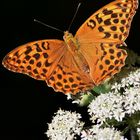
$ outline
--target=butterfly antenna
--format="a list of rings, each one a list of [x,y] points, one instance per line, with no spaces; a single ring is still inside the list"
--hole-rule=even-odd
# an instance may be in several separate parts
[[[58,31],[63,33],[65,32],[59,29],[49,25],[42,22],[38,20],[34,19],[34,22],[36,22],[50,28]]]
[[[81,4],[80,2],[77,7],[76,11],[73,17],[69,26],[68,31],[69,31],[71,27],[76,16],[78,12],[79,8]]]

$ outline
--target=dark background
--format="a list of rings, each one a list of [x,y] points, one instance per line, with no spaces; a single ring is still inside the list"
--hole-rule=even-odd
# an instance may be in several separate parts
[[[0,128],[3,130],[0,130],[0,139],[3,140],[7,139],[22,140],[45,140],[47,139],[44,133],[47,129],[47,123],[51,121],[53,115],[60,107],[63,109],[75,111],[82,113],[83,118],[86,119],[86,113],[85,108],[79,108],[75,105],[72,105],[71,102],[66,100],[66,96],[61,93],[55,93],[52,88],[48,88],[45,82],[41,81],[37,81],[25,75],[15,73],[11,72],[4,68],[1,64],[2,58],[10,51],[18,46],[26,43],[32,41],[43,39],[54,39],[52,38],[62,39],[63,34],[59,32],[43,26],[33,21],[34,18],[65,31],[67,29],[76,10],[79,0],[40,0],[36,1],[30,0],[20,0],[18,1],[14,0],[10,1],[1,2],[0,9],[0,50]],[[83,22],[92,14],[97,10],[106,4],[110,2],[110,0],[103,1],[93,0],[81,0],[82,4],[79,10],[76,18],[71,28],[73,35]],[[140,37],[140,12],[139,9],[133,21],[129,37],[127,38],[126,42],[129,48],[140,54],[140,47],[139,43]]]

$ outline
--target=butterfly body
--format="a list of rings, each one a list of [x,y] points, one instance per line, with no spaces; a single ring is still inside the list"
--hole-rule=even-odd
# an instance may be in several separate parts
[[[63,38],[66,45],[66,46],[71,53],[73,54],[77,52],[78,51],[79,45],[76,39],[77,38],[74,38],[72,34],[67,31],[63,33],[65,34],[64,35]]]
[[[125,50],[120,47],[125,44],[125,40],[128,36],[132,20],[136,10],[138,7],[138,0],[116,0],[112,2],[100,9],[87,19],[83,24],[78,30],[74,36],[70,33],[68,31],[64,32],[63,40],[54,39],[50,39],[35,41],[20,46],[7,54],[3,60],[3,65],[8,69],[14,72],[23,73],[28,75],[35,79],[40,80],[46,81],[47,85],[53,87],[55,91],[59,91],[66,94],[68,93],[75,94],[79,92],[83,92],[92,88],[93,87],[103,83],[106,79],[111,78],[114,74],[118,73],[125,64],[125,60],[127,56],[127,54]]]
[[[71,52],[71,54],[73,57],[77,66],[79,69],[80,70],[86,73],[89,73],[89,68],[90,70],[88,63],[85,58],[80,51],[80,45],[77,39],[78,38],[73,37],[73,35],[67,31],[65,32],[64,33],[64,37],[63,37],[66,44],[66,48],[67,47],[69,52]]]

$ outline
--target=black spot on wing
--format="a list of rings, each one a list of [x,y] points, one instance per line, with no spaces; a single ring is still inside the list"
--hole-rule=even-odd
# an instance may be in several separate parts
[[[27,56],[26,54],[25,58],[27,61],[32,57],[28,55]]]
[[[30,64],[34,64],[34,60],[32,58],[29,62]]]
[[[19,60],[15,61],[19,64],[21,63],[21,60]]]
[[[51,63],[49,63],[47,59],[45,62],[45,66],[48,67],[53,64]]]
[[[115,67],[112,65],[110,65],[108,69],[109,70],[111,70]]]
[[[25,55],[28,55],[32,50],[33,49],[29,46],[28,45],[26,49],[28,50],[25,51]]]
[[[42,52],[42,51],[38,43],[33,44],[36,46],[36,51],[38,52]]]
[[[40,54],[38,53],[34,54],[33,56],[37,61],[40,57]]]
[[[112,19],[106,19],[104,22],[105,25],[111,25],[111,21],[110,20]]]
[[[108,32],[104,32],[105,35],[104,38],[108,38],[112,35]]]
[[[49,50],[50,49],[49,46],[49,42],[42,42],[42,44],[41,45],[44,50]]]
[[[103,69],[103,65],[99,65],[99,69],[102,70]]]
[[[57,77],[60,81],[62,79],[62,75],[61,74],[57,74]]]
[[[109,28],[113,31],[116,31],[117,29],[117,27],[116,26],[112,26]]]
[[[119,19],[114,19],[113,21],[116,25],[119,21]]]
[[[111,64],[110,63],[110,62],[107,58],[105,61],[106,66],[107,65]]]
[[[103,32],[104,30],[105,29],[101,26],[98,27],[99,32]]]
[[[48,54],[47,53],[43,53],[44,58],[48,58]]]
[[[33,71],[34,74],[38,74],[38,72],[35,68]]]
[[[41,67],[42,63],[41,65],[41,62],[39,62],[35,65],[38,67]]]
[[[112,10],[104,9],[103,12],[104,15],[109,15],[113,13],[113,11]]]
[[[103,19],[99,17],[99,15],[98,13],[95,17],[99,24],[102,23],[103,20],[101,20]]]
[[[90,19],[88,23],[87,21],[87,26],[91,28],[92,29],[96,26],[96,22],[94,20]]]
[[[112,13],[111,16],[111,18],[117,18],[118,16],[118,14],[116,13]]]

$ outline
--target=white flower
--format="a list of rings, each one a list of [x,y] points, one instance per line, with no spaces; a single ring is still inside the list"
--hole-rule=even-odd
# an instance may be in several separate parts
[[[132,87],[128,89],[126,88],[122,95],[120,93],[116,92],[111,92],[104,94],[99,95],[96,99],[92,101],[88,107],[89,107],[88,111],[91,116],[91,119],[93,123],[97,120],[102,124],[109,118],[110,119],[114,118],[114,119],[118,121],[122,121],[123,118],[127,115],[131,116],[133,114],[138,111],[140,111],[140,87]]]
[[[140,136],[140,120],[137,125],[138,126],[137,128],[137,132]]]
[[[137,128],[137,133],[140,134],[140,128]]]
[[[123,109],[122,108],[122,99],[123,97],[118,93],[109,92],[109,93],[99,95],[96,99],[92,101],[88,107],[89,107],[88,111],[91,117],[92,122],[94,123],[96,119],[97,120],[102,124],[102,123],[106,121],[107,117],[108,118],[112,119],[113,118],[117,120],[118,121],[122,121],[122,120],[125,115],[125,113]]]
[[[126,91],[124,93],[123,102],[123,106],[125,109],[125,113],[130,114],[130,115],[136,112],[136,111],[140,111],[140,88],[138,87],[136,88],[132,87],[134,88],[126,89]]]
[[[127,140],[127,139],[123,137],[125,136],[121,136],[121,132],[116,130],[114,129],[116,128],[111,127],[113,128],[101,128],[97,125],[94,125],[91,129],[85,130],[82,131],[81,140]]]
[[[111,88],[113,90],[118,91],[121,89],[119,88],[124,88],[124,90],[130,87],[130,86],[133,87],[140,87],[140,69],[132,68],[130,69],[125,69],[125,71],[123,73],[123,77],[120,78],[122,79],[118,81],[113,84]],[[133,70],[131,72],[127,72],[130,70]]]
[[[97,97],[90,103],[88,111],[91,116],[91,119],[94,124],[95,120],[101,123],[101,124],[105,122],[108,118],[111,119],[113,118],[118,121],[122,121],[122,119],[127,115],[125,114],[132,116],[130,115],[136,112],[136,111],[140,111],[140,69],[138,69],[134,71],[129,73],[129,75],[124,78],[122,78],[120,82],[117,82],[113,85],[112,90],[111,92],[105,94],[101,94]],[[121,87],[123,90],[123,92],[120,92]]]
[[[52,140],[73,140],[76,134],[79,135],[83,127],[84,123],[82,122],[80,122],[81,115],[77,113],[74,112],[64,111],[60,109],[61,110],[57,110],[59,111],[57,112],[55,117],[53,117],[51,124],[48,124],[48,129],[46,133],[48,137]]]

